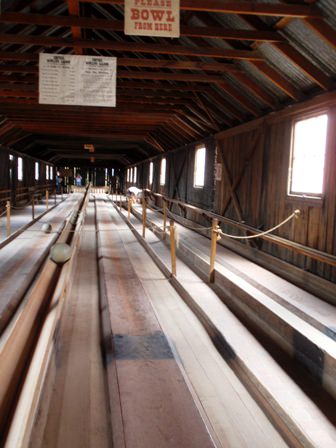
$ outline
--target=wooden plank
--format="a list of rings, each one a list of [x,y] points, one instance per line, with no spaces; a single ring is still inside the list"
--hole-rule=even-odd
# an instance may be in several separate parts
[[[84,28],[85,29],[106,30],[124,32],[124,21],[111,20],[83,17],[79,17],[79,10],[76,6],[70,16],[53,16],[41,14],[35,14],[12,12],[5,12],[0,15],[0,23],[29,24],[35,25],[69,27],[76,29]],[[226,29],[222,27],[215,26],[211,27],[202,27],[181,25],[180,31],[181,36],[215,38],[230,40],[262,41],[267,42],[280,42],[285,39],[275,32],[267,31],[242,30]],[[80,33],[72,36],[76,38],[81,38]]]
[[[192,56],[204,56],[225,59],[254,60],[261,60],[264,58],[255,51],[241,50],[220,49],[212,47],[186,47],[177,45],[161,44],[151,44],[128,42],[120,42],[104,40],[92,40],[65,38],[60,38],[40,36],[26,36],[14,34],[0,34],[0,43],[8,43],[26,45],[33,45],[49,47],[57,47],[61,48],[68,47],[72,48],[93,49],[109,50],[125,52],[135,52],[155,54],[170,54]]]
[[[336,48],[336,34],[335,30],[322,19],[316,18],[308,18],[304,20],[304,24],[305,23],[317,33],[319,34],[319,35],[322,39],[333,47]]]
[[[245,1],[235,2],[216,0],[210,0],[206,3],[202,0],[181,0],[180,7],[182,10],[193,11],[202,11],[223,13],[230,14],[241,14],[256,15],[292,17],[300,18],[313,17],[321,17],[322,15],[321,11],[314,5],[290,5],[280,4],[258,3],[253,3]],[[123,5],[125,0],[99,0],[95,1],[91,0],[79,0],[83,3],[89,3],[112,4]]]

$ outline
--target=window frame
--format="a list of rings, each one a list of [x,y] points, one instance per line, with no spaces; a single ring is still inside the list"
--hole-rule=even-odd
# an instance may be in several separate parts
[[[206,156],[207,150],[206,145],[199,145],[195,147],[194,157],[194,161],[193,180],[193,187],[196,189],[203,189],[205,185],[205,180]],[[197,152],[203,149],[204,149],[204,159],[203,178],[203,184],[196,184],[197,161]]]
[[[302,114],[292,119],[291,126],[291,135],[288,167],[287,174],[287,200],[293,201],[295,202],[299,201],[303,201],[312,205],[321,205],[324,199],[325,193],[325,175],[326,159],[328,147],[328,139],[329,123],[330,119],[329,115],[329,111],[325,109],[321,109],[310,113]],[[318,193],[298,192],[292,191],[293,167],[294,155],[295,133],[295,128],[296,124],[302,121],[308,120],[317,117],[324,115],[328,116],[327,117],[326,140],[325,145],[324,160],[322,184],[322,192]]]

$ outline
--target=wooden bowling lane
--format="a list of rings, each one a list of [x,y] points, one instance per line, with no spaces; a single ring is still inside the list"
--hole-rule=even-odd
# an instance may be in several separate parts
[[[102,303],[104,326],[105,347],[108,351],[106,361],[112,416],[112,434],[115,447],[139,448],[160,447],[201,448],[214,447],[213,442],[203,421],[185,381],[144,289],[132,265],[119,233],[111,225],[111,207],[101,200],[97,200],[99,267],[101,278]],[[129,230],[126,225],[120,232]]]

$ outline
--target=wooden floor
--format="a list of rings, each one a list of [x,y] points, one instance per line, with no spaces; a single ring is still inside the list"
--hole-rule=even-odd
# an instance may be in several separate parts
[[[83,229],[77,264],[57,335],[54,361],[51,365],[30,447],[103,447],[108,446],[134,448],[179,447],[183,448],[230,447],[241,448],[273,446],[283,448],[287,445],[228,365],[219,354],[203,327],[140,244],[111,204],[103,200],[104,196],[97,195],[97,200],[89,203],[87,215]],[[106,328],[100,328],[106,310],[110,326],[109,341],[103,341],[103,345],[113,342],[114,354],[106,352],[104,364],[101,350],[101,331],[106,337]],[[98,237],[96,242],[95,211],[97,209]],[[99,304],[99,294],[103,295],[107,301]],[[104,313],[99,316],[99,306]],[[98,266],[97,261],[97,240],[98,244]]]
[[[290,446],[332,448],[335,432],[332,426],[321,413],[288,378],[251,335],[225,307],[206,284],[182,262],[178,260],[178,275],[176,279],[167,278],[149,255],[134,232],[141,232],[141,223],[132,216],[133,232],[105,194],[91,195],[81,235],[79,250],[71,286],[68,290],[60,321],[54,336],[54,347],[30,443],[31,448],[87,447],[144,448],[262,448],[266,447],[283,448]],[[169,264],[169,250],[150,231],[146,237],[146,244],[159,255],[163,263]],[[214,330],[221,335],[234,352],[234,361],[227,353],[223,357],[215,346]],[[262,399],[262,407],[255,402],[255,397],[266,392],[270,406]],[[279,423],[284,439],[268,418]],[[181,282],[183,299],[177,291],[175,280]],[[296,429],[302,422],[304,438],[299,442],[301,428],[296,434]],[[277,411],[285,413],[284,421],[273,415]],[[192,306],[187,306],[185,293],[187,289]],[[250,387],[251,381],[257,393],[252,396]],[[208,325],[198,318],[207,315]],[[191,310],[197,308],[203,310],[194,314]],[[237,372],[242,375],[243,382],[237,377]]]

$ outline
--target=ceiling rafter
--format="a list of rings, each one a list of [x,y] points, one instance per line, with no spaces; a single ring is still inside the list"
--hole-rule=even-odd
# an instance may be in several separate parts
[[[81,38],[80,28],[108,30],[118,32],[124,32],[124,22],[119,20],[113,20],[79,17],[79,8],[70,8],[69,2],[69,10],[70,16],[51,16],[39,14],[15,13],[9,12],[0,14],[0,23],[17,23],[29,25],[33,25],[69,27],[73,30],[77,30],[77,32],[72,32],[74,38]],[[181,36],[192,37],[202,37],[218,39],[255,41],[272,42],[281,42],[285,39],[277,33],[273,31],[256,31],[248,29],[244,30],[226,29],[222,27],[212,27],[188,26],[182,25],[180,30]],[[79,2],[71,0],[75,4]]]
[[[332,88],[334,84],[332,80],[320,69],[311,62],[304,56],[295,49],[290,43],[286,42],[280,43],[272,43],[272,45],[289,59],[307,76],[314,82],[326,91]],[[251,17],[242,15],[241,17],[251,26],[255,27],[254,28],[267,31],[268,27],[262,22],[260,18],[256,17]],[[258,48],[259,43],[255,43],[253,47]]]
[[[81,16],[80,15],[80,8],[79,1],[77,0],[67,0],[68,9],[70,16],[77,17]],[[82,35],[81,27],[76,25],[71,25],[71,29],[73,38],[75,39],[79,39],[83,36]],[[83,49],[78,47],[75,47],[75,54],[79,55],[83,55]]]
[[[47,37],[42,36],[22,35],[10,34],[0,34],[0,43],[9,44],[30,45],[65,48],[68,47],[73,48],[77,47],[79,48],[109,50],[120,52],[134,52],[154,54],[176,54],[184,56],[200,56],[213,57],[223,59],[262,60],[263,58],[257,51],[249,50],[225,50],[216,48],[211,46],[207,47],[188,47],[176,45],[158,44],[151,44],[136,42],[121,42],[102,40],[91,40],[67,38]]]
[[[318,18],[322,17],[321,11],[315,5],[279,4],[260,3],[245,1],[236,1],[208,0],[205,2],[202,0],[180,0],[180,6],[181,10],[192,11],[201,11],[217,13],[236,14],[262,15],[266,16],[283,17],[307,18],[308,17]],[[79,0],[83,3],[96,3],[114,5],[124,5],[124,0]]]

